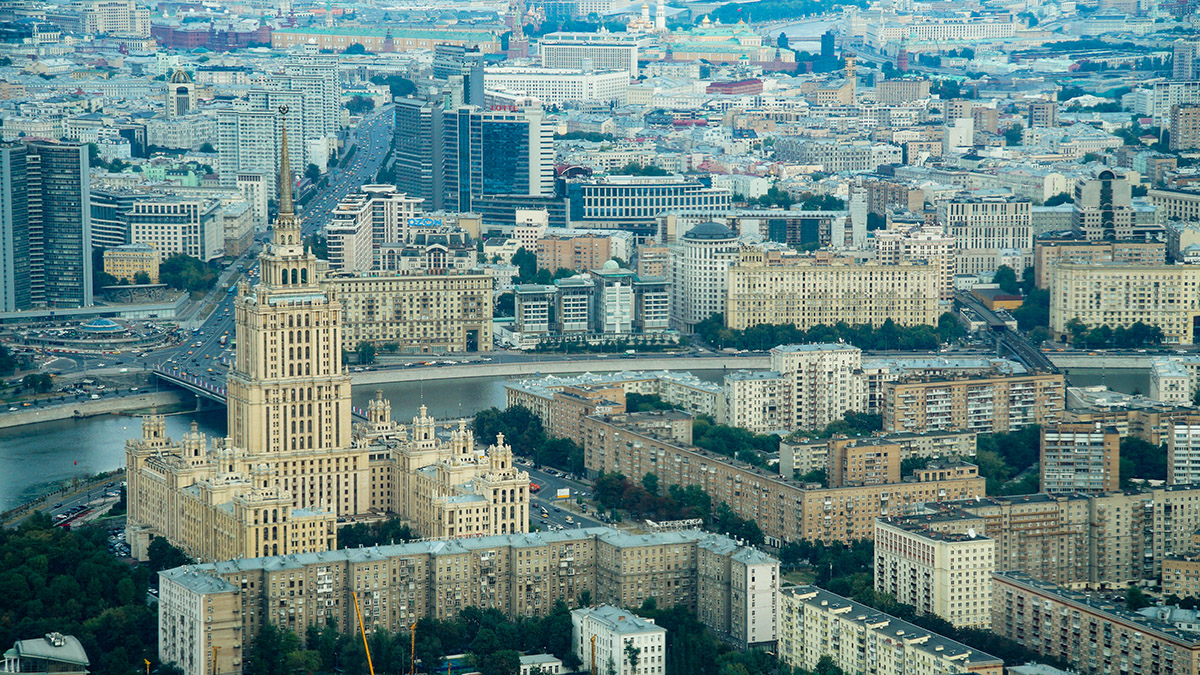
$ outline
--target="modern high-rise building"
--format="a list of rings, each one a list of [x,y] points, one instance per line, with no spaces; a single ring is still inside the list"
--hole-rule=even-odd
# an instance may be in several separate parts
[[[177,252],[208,262],[224,255],[225,243],[220,201],[215,199],[194,199],[166,197],[140,199],[134,202],[127,214],[130,230],[130,243],[153,245],[166,259]]]
[[[442,170],[442,107],[441,102],[409,97],[394,101],[395,128],[393,152],[394,160],[393,171],[398,189],[416,198],[423,199],[426,206],[433,209],[443,209]]]
[[[638,49],[643,49],[651,44],[649,36],[625,32],[604,32],[595,33],[556,32],[545,35],[538,42],[542,65],[549,68],[558,68],[614,70],[626,70],[630,78],[638,78]]]
[[[1167,437],[1168,457],[1167,468],[1169,485],[1191,484],[1200,484],[1200,418],[1192,416],[1181,416],[1170,425],[1170,432]]]
[[[1171,150],[1189,150],[1200,147],[1200,105],[1190,104],[1172,106],[1170,114],[1170,124],[1169,145]]]
[[[1172,79],[1177,80],[1193,80],[1200,79],[1200,41],[1179,39],[1173,44]]]
[[[1115,240],[1146,239],[1153,235],[1162,234],[1162,228],[1152,222],[1148,225],[1138,221],[1131,199],[1131,186],[1127,178],[1110,170],[1103,170],[1094,178],[1080,178],[1075,185],[1072,218],[1072,230],[1089,240]]]
[[[728,269],[737,258],[738,250],[737,236],[728,228],[716,222],[707,222],[695,226],[680,237],[679,244],[671,249],[670,258],[671,305],[670,310],[671,328],[691,334],[698,323],[724,311],[728,280]]]
[[[958,249],[957,274],[975,274],[997,270],[1002,252],[1016,250],[1028,257],[1032,256],[1031,200],[999,195],[977,195],[965,194],[938,204],[937,217],[945,232],[955,240]]]
[[[1049,493],[1075,492],[1092,493],[1117,491],[1120,486],[1119,477],[1120,435],[1116,429],[1098,424],[1060,424],[1041,428],[1041,447],[1039,467],[1041,491]]]
[[[275,111],[267,109],[256,109],[247,101],[239,100],[217,113],[217,132],[218,170],[222,184],[232,186],[236,184],[238,175],[245,173],[273,173],[278,165],[278,145],[280,117]],[[272,185],[268,196],[277,198],[276,185]]]
[[[88,145],[84,143],[45,141],[29,141],[26,152],[26,182],[28,206],[31,304],[38,307],[83,307],[92,305],[92,241]]]
[[[547,105],[560,105],[566,103],[576,103],[625,104],[630,78],[628,71],[623,69],[605,70],[578,68],[560,68],[493,66],[485,69],[485,81],[488,92],[493,91],[530,96]]]
[[[361,186],[358,191],[344,197],[332,211],[325,233],[328,241],[330,266],[333,270],[356,272],[378,268],[379,251],[387,244],[408,243],[410,238],[408,225],[421,209],[423,200],[407,196],[393,185],[372,184]]]
[[[10,312],[32,308],[30,273],[30,238],[26,175],[26,145],[19,143],[0,145],[0,312]]]
[[[442,115],[444,209],[465,212],[471,211],[473,198],[491,195],[513,195],[548,196],[554,193],[553,144],[553,131],[540,111],[483,110],[465,105]]]
[[[864,412],[866,408],[866,387],[862,372],[862,351],[855,346],[834,344],[800,344],[774,347],[770,352],[771,370],[782,374],[790,383],[788,430],[811,430],[822,429],[831,422],[844,417],[847,412]]]

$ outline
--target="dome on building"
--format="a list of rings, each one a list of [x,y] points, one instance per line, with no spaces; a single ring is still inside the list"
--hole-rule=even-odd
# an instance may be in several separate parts
[[[603,264],[602,269],[607,270],[620,270],[620,264],[616,261],[610,259]]]
[[[189,74],[185,71],[181,69],[176,69],[170,79],[170,83],[175,84],[181,84],[192,83],[193,81]]]
[[[124,331],[124,327],[117,323],[107,318],[96,318],[85,323],[81,326],[81,330],[88,333],[112,333]]]
[[[684,240],[710,240],[731,239],[736,238],[734,234],[729,228],[716,222],[710,221],[695,226],[682,236]]]

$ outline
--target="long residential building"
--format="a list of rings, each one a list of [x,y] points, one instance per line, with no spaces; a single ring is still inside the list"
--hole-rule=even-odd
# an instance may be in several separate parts
[[[973,530],[996,541],[996,569],[1024,572],[1034,578],[1072,588],[1118,587],[1158,579],[1164,560],[1198,550],[1192,536],[1200,525],[1200,490],[1191,485],[1092,494],[1071,493],[1000,496],[926,506],[926,513],[915,516],[927,529],[962,534]]]
[[[1052,267],[1050,274],[1050,330],[1057,336],[1069,334],[1068,324],[1076,319],[1089,329],[1107,325],[1111,328],[1128,327],[1138,321],[1162,329],[1165,343],[1187,345],[1195,343],[1195,319],[1200,316],[1200,266],[1179,264],[1149,266],[1110,264],[1089,265],[1060,264]]]
[[[1021,573],[1007,572],[994,574],[992,631],[1040,654],[1066,661],[1082,672],[1099,674],[1140,673],[1147,675],[1173,675],[1198,672],[1200,668],[1200,640],[1196,634],[1130,611],[1124,607],[1060,588],[1054,584],[1037,581]]]
[[[407,631],[418,618],[451,619],[466,607],[494,608],[514,618],[549,614],[557,601],[572,602],[586,592],[595,602],[635,608],[652,597],[662,609],[679,605],[695,613],[706,626],[740,645],[774,643],[779,561],[725,537],[692,530],[635,536],[605,527],[561,531],[420,542],[185,566],[160,573],[159,640],[161,660],[178,664],[186,675],[239,672],[249,644],[266,624],[301,634],[310,626],[357,624],[353,591],[357,593],[365,630]]]
[[[344,318],[340,336],[342,349],[354,351],[363,341],[378,346],[393,344],[403,353],[490,351],[492,347],[492,276],[481,271],[456,274],[412,275],[380,272],[330,274],[322,282],[327,293],[342,305]]]
[[[815,586],[797,586],[781,591],[778,656],[784,664],[813,672],[823,656],[831,658],[834,666],[847,673],[871,673],[875,675],[948,675],[966,673],[982,675],[1002,675],[1004,663],[1001,659]]]
[[[1094,241],[1074,239],[1040,240],[1035,242],[1034,249],[1035,284],[1039,288],[1049,288],[1051,266],[1062,263],[1087,264],[1106,263],[1115,263],[1131,265],[1165,265],[1166,245],[1162,242],[1121,240],[1123,241]]]
[[[938,381],[906,381],[887,384],[881,410],[885,432],[974,431],[982,433],[1008,432],[1034,425],[1054,424],[1061,420],[1065,402],[1065,380],[1062,374],[1031,374],[1003,377],[975,377]]]
[[[726,502],[738,516],[756,521],[769,542],[775,545],[801,539],[844,542],[874,537],[874,519],[919,503],[952,499],[972,499],[983,496],[985,483],[973,465],[960,463],[933,464],[898,482],[838,488],[813,488],[766,470],[691,445],[692,417],[674,410],[586,417],[583,422],[585,467],[589,475],[617,472],[633,478],[654,472],[662,485],[699,486],[717,503]]]
[[[766,251],[747,248],[740,251],[737,262],[729,267],[725,314],[726,327],[733,329],[743,329],[762,324],[790,324],[805,329],[818,325],[834,325],[840,322],[879,326],[890,320],[901,326],[929,325],[937,322],[940,272],[937,266],[924,264],[879,265],[857,263],[853,260],[820,252],[809,256],[783,251]]]

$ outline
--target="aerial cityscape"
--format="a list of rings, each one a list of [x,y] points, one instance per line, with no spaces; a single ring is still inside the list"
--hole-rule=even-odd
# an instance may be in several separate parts
[[[0,0],[0,650],[3,675],[1200,675],[1200,3],[1195,0],[162,0]]]

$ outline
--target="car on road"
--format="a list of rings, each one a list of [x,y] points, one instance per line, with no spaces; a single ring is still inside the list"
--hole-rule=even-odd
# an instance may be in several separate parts
[[[52,508],[59,508],[62,506],[62,502],[56,502],[53,506]]]

